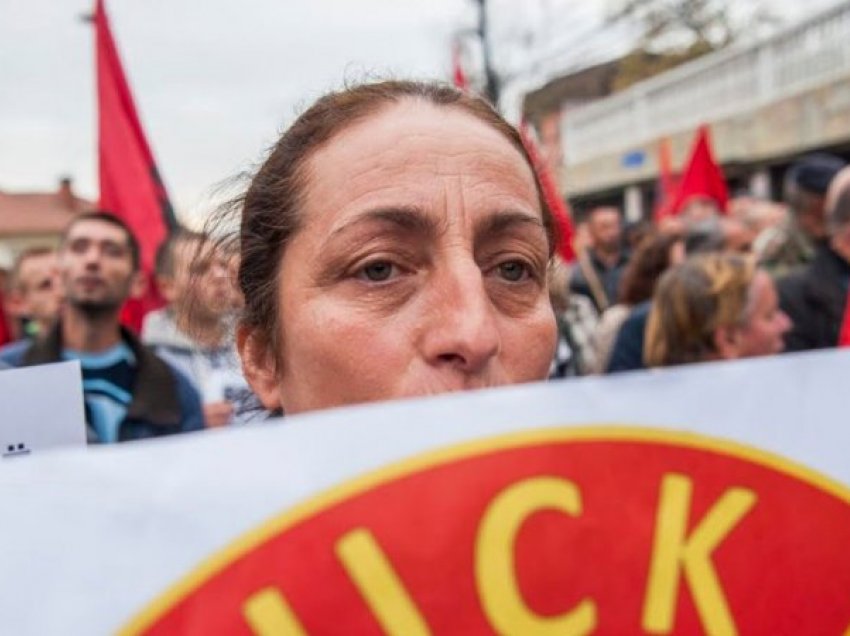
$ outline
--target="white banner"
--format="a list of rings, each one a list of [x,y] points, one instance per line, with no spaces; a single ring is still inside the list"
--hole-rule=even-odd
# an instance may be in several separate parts
[[[850,625],[850,560],[844,555],[850,535],[850,430],[848,419],[850,352],[831,351],[523,386],[316,413],[251,427],[180,436],[161,441],[44,454],[0,465],[3,561],[0,571],[0,612],[4,633],[20,635],[134,633],[358,634],[487,633],[794,633],[843,634]]]

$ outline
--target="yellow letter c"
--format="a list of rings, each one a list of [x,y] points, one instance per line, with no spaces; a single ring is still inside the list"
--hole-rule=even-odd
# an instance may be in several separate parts
[[[541,616],[530,610],[522,598],[515,574],[514,551],[516,536],[525,520],[533,513],[545,509],[553,509],[571,516],[579,516],[582,508],[580,492],[573,482],[557,477],[536,477],[523,480],[505,489],[495,497],[485,512],[479,526],[475,550],[475,574],[478,591],[485,613],[494,629],[503,636],[567,636],[588,634],[596,627],[596,606],[592,600],[584,599],[570,611],[556,616]]]

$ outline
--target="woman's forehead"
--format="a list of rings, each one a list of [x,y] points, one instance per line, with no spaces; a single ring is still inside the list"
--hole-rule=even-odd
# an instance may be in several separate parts
[[[350,201],[354,197],[381,189],[403,188],[410,190],[428,189],[425,180],[435,177],[458,177],[469,188],[491,189],[494,194],[510,192],[523,199],[536,200],[537,196],[533,174],[525,159],[502,132],[457,107],[433,105],[423,101],[410,99],[387,107],[339,133],[307,161],[306,199],[320,197],[323,202],[335,199]]]
[[[484,152],[495,162],[508,162],[522,169],[525,163],[523,157],[503,133],[457,106],[438,106],[420,100],[408,99],[398,103],[389,105],[346,128],[333,137],[313,155],[311,162],[314,168],[326,168],[326,163],[342,160],[347,165],[355,166],[375,160],[386,160],[398,163],[400,168],[407,165],[424,165],[436,159],[446,162],[454,158],[463,159],[470,154]]]

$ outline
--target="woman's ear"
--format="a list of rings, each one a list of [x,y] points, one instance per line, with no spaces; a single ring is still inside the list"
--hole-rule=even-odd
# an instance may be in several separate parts
[[[739,339],[739,329],[734,326],[726,326],[715,329],[713,340],[718,357],[722,359],[731,359],[738,358],[740,354]]]
[[[258,329],[246,326],[240,326],[237,330],[236,344],[241,359],[243,374],[254,392],[267,410],[273,411],[282,408],[280,396],[277,366],[274,356],[265,338],[261,337]]]

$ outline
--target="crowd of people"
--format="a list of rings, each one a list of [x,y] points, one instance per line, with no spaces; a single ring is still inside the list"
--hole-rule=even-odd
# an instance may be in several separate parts
[[[652,367],[836,347],[845,313],[850,279],[850,171],[840,157],[818,152],[797,159],[785,174],[782,202],[771,202],[744,195],[732,200],[725,209],[708,196],[695,195],[677,215],[639,229],[635,243],[624,239],[622,217],[609,206],[590,209],[579,234],[584,244],[569,282],[569,299],[562,302],[562,313],[572,319],[560,321],[561,337],[572,357],[553,366],[553,376],[617,372]]]
[[[787,172],[782,203],[741,196],[724,209],[708,195],[695,195],[664,220],[624,231],[621,210],[608,205],[590,209],[578,228],[576,262],[563,264],[555,255],[558,235],[532,162],[519,134],[482,99],[444,85],[396,81],[355,86],[319,99],[281,137],[240,198],[217,222],[238,230],[226,236],[180,231],[167,238],[156,255],[156,283],[167,305],[147,315],[140,335],[121,325],[121,306],[144,288],[137,241],[124,221],[107,211],[79,215],[67,226],[58,249],[35,248],[20,254],[8,279],[5,309],[19,340],[0,350],[0,362],[14,367],[66,360],[80,361],[90,442],[108,443],[231,425],[334,406],[572,376],[745,357],[837,346],[850,280],[850,171],[840,158],[820,153],[802,157]]]

